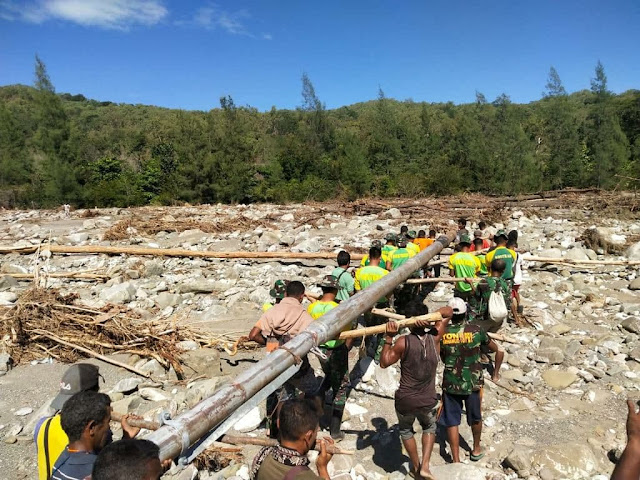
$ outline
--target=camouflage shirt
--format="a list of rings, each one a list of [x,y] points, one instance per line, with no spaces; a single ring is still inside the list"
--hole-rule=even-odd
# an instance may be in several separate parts
[[[486,332],[477,325],[463,323],[449,325],[441,341],[441,356],[445,367],[443,375],[443,391],[454,395],[467,395],[480,388],[483,384],[483,368],[480,362],[480,346],[488,344],[490,340]]]
[[[488,319],[488,306],[491,293],[497,289],[502,294],[505,301],[505,305],[509,308],[511,301],[511,289],[507,281],[500,277],[487,277],[478,282],[476,286],[475,292],[470,298],[468,302],[469,311],[468,316],[469,323],[473,323]]]

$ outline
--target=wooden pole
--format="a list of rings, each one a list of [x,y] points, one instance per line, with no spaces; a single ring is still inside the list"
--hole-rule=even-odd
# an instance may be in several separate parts
[[[42,273],[38,276],[46,276],[50,278],[67,278],[72,279],[94,281],[92,280],[101,281],[107,281],[110,277],[105,274],[97,274],[77,272],[78,273],[68,272],[56,272],[54,273]],[[18,279],[31,279],[35,278],[36,274],[32,273],[17,274],[13,273],[7,274],[2,274],[2,276],[7,276],[12,277]]]
[[[277,446],[277,440],[268,438],[252,437],[240,435],[233,435],[225,434],[220,438],[220,442],[226,444],[239,445]],[[154,431],[160,428],[160,424],[156,422],[133,417],[127,418],[127,423],[133,427],[142,428],[152,431]],[[334,445],[328,445],[328,452],[334,454],[353,455],[354,451],[341,449]],[[124,415],[118,412],[111,411],[111,422],[121,422]]]
[[[394,320],[397,320],[400,326],[402,321],[406,321],[408,319],[404,316],[396,313],[389,312],[385,310],[379,309],[373,309],[372,313]],[[521,343],[516,339],[512,338],[505,335],[488,332],[489,337],[495,340],[516,344]],[[424,315],[420,317],[413,317],[413,319],[421,319],[428,315]],[[356,330],[352,331],[355,332]]]
[[[338,338],[342,340],[352,338],[356,338],[384,333],[386,330],[386,325],[381,325],[368,327],[342,332]],[[409,318],[403,317],[397,321],[399,327],[410,327],[415,325],[419,321],[427,321],[431,323],[436,323],[442,321],[442,317],[440,313],[435,313]],[[390,313],[383,310],[373,309],[371,313],[378,314],[378,312]]]
[[[640,265],[640,261],[624,260],[576,260],[564,258],[551,258],[530,256],[528,255],[521,258],[525,261],[547,263],[557,263],[575,265],[609,265],[632,266],[636,266]]]
[[[48,251],[52,253],[73,254],[97,254],[118,255],[122,254],[146,256],[191,257],[225,259],[236,259],[240,258],[253,259],[326,259],[335,260],[337,253],[329,252],[306,253],[300,252],[257,252],[239,251],[223,252],[196,250],[135,247],[94,245],[73,246],[59,245],[41,245],[41,251]],[[5,246],[0,248],[0,254],[16,253],[21,254],[32,254],[36,252],[38,246],[18,247]],[[352,254],[351,259],[358,260],[362,259],[363,254]]]

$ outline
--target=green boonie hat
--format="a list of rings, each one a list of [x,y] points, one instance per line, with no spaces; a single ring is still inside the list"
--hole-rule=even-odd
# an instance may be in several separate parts
[[[505,230],[503,229],[499,230],[498,230],[494,236],[495,238],[500,237],[508,238],[508,236]]]
[[[416,238],[417,232],[413,230],[411,230],[407,233],[407,237],[412,239]]]
[[[335,289],[339,288],[338,282],[337,282],[336,278],[331,275],[327,275],[317,284],[319,287],[330,288],[335,288]]]
[[[285,297],[287,284],[290,282],[283,280],[276,280],[274,286],[270,291],[270,296],[276,299],[282,299]]]
[[[404,237],[399,237],[397,241],[397,246],[401,248],[406,247],[407,243],[407,239]]]
[[[459,244],[466,244],[471,245],[472,242],[470,237],[468,236],[470,235],[461,235],[460,237]]]
[[[385,237],[385,240],[388,241],[395,241],[397,240],[396,235],[392,233],[388,233]]]
[[[382,246],[382,242],[379,240],[373,240],[371,246],[372,247],[376,247],[381,248]]]

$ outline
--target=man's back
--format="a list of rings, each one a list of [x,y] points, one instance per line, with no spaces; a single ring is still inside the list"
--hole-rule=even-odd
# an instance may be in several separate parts
[[[512,280],[514,276],[514,267],[517,255],[514,251],[507,248],[503,246],[500,246],[495,249],[487,253],[485,260],[488,270],[491,271],[490,267],[493,260],[500,259],[505,261],[506,267],[502,277],[507,280]]]
[[[331,274],[337,280],[339,287],[338,293],[336,297],[338,301],[343,301],[347,300],[354,291],[354,280],[352,276],[345,268],[341,267],[336,267]]]
[[[51,478],[53,480],[82,480],[91,475],[93,466],[98,456],[90,452],[70,452],[66,448],[59,457],[55,464]]]
[[[443,392],[459,395],[467,395],[480,388],[483,383],[483,368],[480,362],[480,346],[489,344],[489,338],[485,331],[477,325],[461,323],[449,325],[441,341],[441,356],[445,367],[443,375]]]
[[[412,251],[405,247],[401,248],[398,248],[390,254],[388,258],[391,262],[391,269],[394,270],[398,268],[405,263],[411,258],[415,255]]]
[[[449,268],[454,271],[455,277],[475,277],[480,268],[480,261],[473,255],[467,252],[458,252],[449,257]],[[467,292],[471,290],[471,286],[463,281],[455,283],[457,289],[463,292]]]
[[[296,298],[290,297],[285,297],[282,301],[267,311],[261,316],[256,325],[266,335],[273,335],[280,336],[287,334],[294,336],[304,330],[312,323],[313,319]]]
[[[482,279],[476,286],[475,294],[469,300],[469,318],[470,322],[474,322],[483,320],[487,320],[489,298],[492,292],[496,291],[502,295],[506,305],[510,305],[511,297],[511,290],[506,280],[500,277],[488,277]]]

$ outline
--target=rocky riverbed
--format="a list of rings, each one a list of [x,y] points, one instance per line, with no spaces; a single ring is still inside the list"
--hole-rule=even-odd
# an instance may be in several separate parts
[[[479,464],[447,465],[450,458],[440,431],[432,460],[437,478],[529,478],[533,479],[606,478],[625,443],[626,398],[640,396],[640,271],[639,267],[526,263],[521,294],[529,327],[507,326],[503,331],[519,343],[503,345],[508,354],[499,386],[488,383],[485,389],[483,442],[488,452]],[[47,242],[62,245],[113,245],[219,251],[363,251],[375,240],[407,223],[413,228],[455,229],[455,215],[418,218],[399,207],[364,216],[308,205],[197,206],[193,207],[118,209],[72,212],[70,219],[55,211],[0,211],[0,244],[29,246]],[[300,280],[317,293],[316,282],[333,268],[332,260],[228,260],[85,254],[43,256],[10,254],[0,256],[0,304],[10,307],[33,282],[9,276],[39,271],[41,284],[79,295],[79,302],[92,310],[116,303],[139,313],[143,319],[171,318],[215,334],[245,335],[259,316],[261,304],[269,300],[269,289],[277,278]],[[399,480],[407,475],[408,459],[399,441],[393,399],[399,368],[382,370],[358,358],[356,349],[352,350],[353,382],[343,426],[348,436],[339,446],[356,450],[355,456],[335,456],[331,469],[332,478]],[[242,351],[236,356],[183,341],[186,380],[179,380],[156,361],[129,355],[113,356],[153,374],[153,380],[142,379],[125,370],[98,361],[115,410],[155,418],[160,411],[181,412],[203,399],[264,355],[261,351]],[[580,210],[508,209],[491,216],[501,221],[492,227],[519,230],[521,250],[539,257],[580,260],[640,260],[640,223],[633,215],[614,217]],[[35,477],[35,448],[29,440],[34,422],[55,392],[65,366],[43,351],[42,358],[29,364],[12,366],[7,354],[0,358],[0,466],[9,480]],[[166,478],[248,478],[248,468],[240,461],[217,472],[172,470]],[[619,256],[587,248],[579,239],[587,228],[597,228],[601,237],[618,246]],[[431,309],[443,305],[452,296],[452,285],[439,284],[426,300]],[[260,407],[236,427],[252,435],[263,436]],[[92,272],[106,276],[106,282],[48,277],[47,273]],[[245,448],[245,463],[249,463],[257,447]],[[462,427],[462,436],[471,443],[470,429]],[[469,215],[472,224],[484,217]]]

